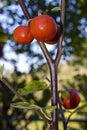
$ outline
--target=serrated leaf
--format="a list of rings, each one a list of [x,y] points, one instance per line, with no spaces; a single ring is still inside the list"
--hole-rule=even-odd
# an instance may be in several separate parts
[[[57,6],[53,8],[52,7],[51,11],[57,11],[61,10],[61,7],[59,6]]]
[[[49,122],[50,120],[51,122],[51,118],[44,112],[43,108],[40,107],[34,104],[33,104],[26,102],[18,102],[16,103],[12,103],[11,106],[15,108],[24,109],[34,110],[35,112],[41,116],[44,120]]]
[[[43,81],[33,80],[28,84],[30,85],[28,85],[23,88],[18,89],[17,93],[18,92],[21,96],[26,96],[31,93],[35,93],[34,92],[43,90],[47,88],[47,86],[46,82]],[[15,97],[14,95],[13,101],[17,99],[16,95]]]
[[[2,77],[4,69],[4,65],[3,65],[1,66],[0,67],[0,80]]]

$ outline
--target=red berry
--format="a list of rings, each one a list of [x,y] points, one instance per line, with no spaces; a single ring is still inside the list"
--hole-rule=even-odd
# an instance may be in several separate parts
[[[40,15],[38,16],[37,16],[31,20],[30,25],[30,31],[33,37],[37,39],[38,41],[42,41],[43,42],[48,41],[54,38],[57,32],[57,26],[55,21],[51,16],[47,15]]]
[[[64,93],[64,91],[61,95],[60,100],[61,100],[61,104],[62,104],[64,108],[68,109],[72,109],[76,108],[79,104],[80,102],[80,98],[79,94],[76,90],[72,89],[70,89],[67,91],[68,93],[68,95],[67,93],[65,97],[63,93]],[[66,93],[66,92],[65,92],[65,93]]]
[[[30,32],[30,28],[27,26],[18,26],[14,31],[14,32],[13,36],[16,42],[22,44],[28,44],[32,42],[33,41],[33,37]]]
[[[54,38],[48,41],[45,42],[48,44],[54,44],[58,42],[61,34],[61,29],[60,25],[57,25],[57,32]]]

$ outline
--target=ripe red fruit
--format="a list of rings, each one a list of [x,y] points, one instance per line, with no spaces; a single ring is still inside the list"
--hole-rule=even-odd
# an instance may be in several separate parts
[[[30,25],[30,31],[33,37],[37,39],[38,41],[42,41],[43,42],[48,41],[54,38],[57,32],[57,26],[55,21],[51,16],[47,15],[40,15],[38,16],[37,16],[31,20]]]
[[[54,44],[58,42],[61,34],[61,29],[60,25],[57,25],[57,32],[54,38],[48,41],[45,42],[48,44]]]
[[[70,89],[66,92],[63,92],[61,95],[60,99],[61,103],[62,104],[64,108],[68,109],[72,109],[76,108],[79,104],[80,102],[80,98],[79,94],[76,90],[72,89]],[[64,93],[65,93],[65,94],[64,95]]]
[[[30,28],[27,26],[18,26],[14,31],[14,32],[13,36],[16,42],[22,44],[28,44],[33,41],[33,37],[30,32]]]

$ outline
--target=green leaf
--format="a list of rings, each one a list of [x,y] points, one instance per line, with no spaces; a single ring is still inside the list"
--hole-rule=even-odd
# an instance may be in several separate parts
[[[61,97],[64,99],[69,97],[69,95],[70,95],[68,90],[62,90],[61,93]]]
[[[23,88],[18,89],[17,93],[18,92],[21,96],[26,96],[31,93],[33,93],[37,91],[45,90],[47,87],[47,83],[44,81],[33,80],[28,84],[30,85],[26,86]],[[17,98],[17,96],[14,96],[12,100],[13,101],[15,101]]]
[[[25,96],[31,93],[33,93],[37,91],[43,90],[47,88],[47,86],[46,82],[43,81],[33,80],[28,84],[30,85],[26,86],[23,88],[18,89],[18,91],[17,91],[20,95]],[[17,98],[16,95],[13,99],[13,101]]]
[[[1,66],[0,67],[0,80],[2,77],[4,69],[4,65],[3,65]]]
[[[46,89],[47,85],[46,82],[37,80],[34,80],[30,82],[28,86],[24,87],[25,88],[23,89],[31,92],[41,90]]]
[[[57,11],[61,10],[61,7],[59,6],[57,6],[53,8],[52,7],[51,11]]]
[[[44,108],[42,108],[34,104],[33,104],[26,102],[19,102],[15,103],[12,103],[11,106],[17,108],[22,109],[26,109],[33,110],[39,115],[46,121],[50,122],[51,120],[51,119],[44,110]]]
[[[6,33],[4,33],[0,28],[0,42],[6,42],[7,39],[12,39],[13,37],[13,35]]]
[[[40,109],[38,105],[37,107],[37,105],[26,102],[19,102],[15,103],[12,103],[11,106],[16,108],[23,109],[31,109],[32,111],[32,109],[36,110]]]
[[[57,108],[57,106],[46,106],[48,107],[44,107],[43,110],[44,112],[48,114],[48,115],[52,113],[53,110]]]

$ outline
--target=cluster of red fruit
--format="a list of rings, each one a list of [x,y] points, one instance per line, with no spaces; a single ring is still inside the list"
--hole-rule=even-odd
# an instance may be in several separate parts
[[[39,41],[44,42],[49,44],[53,44],[57,43],[61,34],[61,29],[60,25],[56,24],[55,20],[50,16],[48,15],[41,15],[37,16],[31,20],[29,26],[19,26],[14,30],[14,34],[13,35],[16,42],[23,44],[28,44],[32,42],[34,38],[38,40]]]
[[[60,25],[56,24],[55,20],[50,16],[48,15],[41,15],[37,16],[31,20],[29,26],[18,26],[14,31],[14,38],[16,42],[23,44],[28,44],[32,42],[34,38],[38,40],[39,41],[44,42],[49,44],[53,44],[57,43],[61,34],[61,30],[62,30]],[[72,89],[70,89],[65,95],[65,92],[61,94],[61,104],[62,104],[64,108],[69,109],[73,109],[77,107],[80,101],[80,97],[77,91]]]

